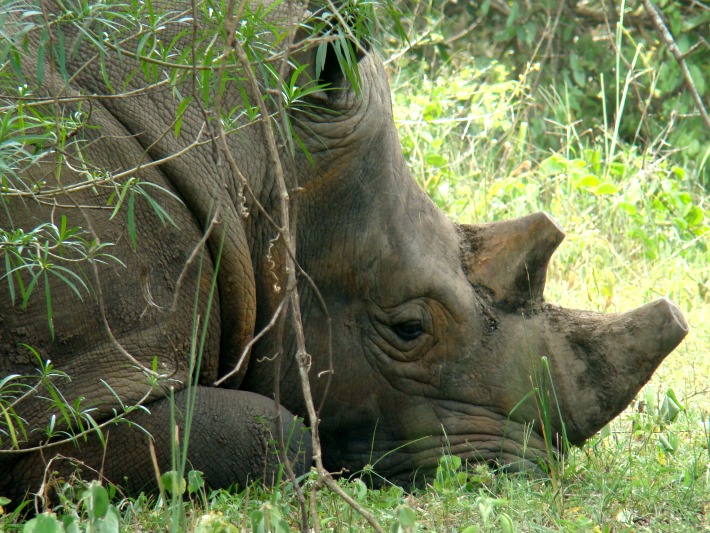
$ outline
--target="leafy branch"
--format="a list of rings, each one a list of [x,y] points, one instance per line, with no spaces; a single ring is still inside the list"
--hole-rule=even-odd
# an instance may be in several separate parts
[[[121,260],[105,251],[111,244],[87,239],[82,235],[87,233],[78,228],[70,228],[67,224],[67,218],[63,215],[58,226],[50,222],[41,224],[28,232],[20,228],[6,230],[0,227],[0,258],[4,259],[5,271],[0,280],[6,279],[13,306],[19,299],[22,309],[26,308],[30,297],[36,287],[43,283],[45,290],[45,301],[50,334],[54,337],[54,328],[52,308],[52,296],[49,280],[50,276],[60,279],[81,301],[83,292],[89,293],[89,288],[84,280],[75,272],[61,263],[95,262],[105,262],[111,260],[123,265]]]

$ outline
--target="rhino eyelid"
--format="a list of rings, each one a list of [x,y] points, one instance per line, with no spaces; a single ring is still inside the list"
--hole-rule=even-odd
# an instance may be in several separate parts
[[[418,320],[411,320],[404,322],[398,323],[391,326],[392,329],[399,338],[405,341],[412,341],[420,337],[424,333],[422,323]]]

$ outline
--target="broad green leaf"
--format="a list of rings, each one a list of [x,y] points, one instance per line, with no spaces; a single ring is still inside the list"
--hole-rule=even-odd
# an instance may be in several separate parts
[[[617,186],[611,183],[607,182],[600,185],[594,189],[594,194],[599,195],[611,195],[615,194],[620,190]]]
[[[621,202],[617,205],[627,213],[633,216],[637,214],[638,212],[637,208],[632,204],[625,202]]]
[[[28,521],[24,526],[23,533],[65,533],[64,527],[54,513],[43,513]]]
[[[601,180],[597,177],[591,174],[588,174],[577,181],[576,184],[579,187],[585,187],[592,188],[597,187],[601,184]]]
[[[120,515],[117,509],[112,504],[107,510],[104,518],[99,522],[98,526],[97,531],[101,533],[120,533],[121,529],[120,527],[121,521]]]
[[[673,224],[680,230],[685,232],[688,228],[688,223],[684,218],[678,217],[673,217],[672,220]]]
[[[97,520],[105,516],[109,506],[108,494],[105,487],[96,481],[92,481],[87,490],[86,499],[84,500],[84,504],[91,520]]]
[[[361,479],[357,479],[352,482],[351,488],[352,486],[352,493],[354,497],[358,500],[363,500],[367,493],[367,487]]]
[[[686,170],[683,168],[678,166],[674,166],[672,169],[672,173],[677,176],[681,180],[685,178],[686,174]]]
[[[514,533],[515,529],[512,519],[505,513],[501,513],[497,518],[497,522],[499,525],[501,533]]]
[[[176,471],[172,470],[162,474],[161,479],[161,483],[166,491],[174,495],[179,494],[184,494],[186,488],[186,484],[185,479],[180,477]]]
[[[664,396],[663,400],[660,407],[660,414],[666,423],[670,423],[676,420],[679,413],[684,410],[684,408],[677,399],[677,398],[673,389],[668,389]]]
[[[397,513],[397,517],[401,525],[408,528],[412,527],[416,524],[417,520],[417,514],[415,510],[410,507],[406,506],[401,506]]]
[[[426,163],[433,166],[439,167],[443,167],[448,165],[448,160],[442,155],[438,153],[431,153],[431,152],[426,155]]]
[[[663,433],[659,435],[659,443],[664,452],[669,453],[675,453],[679,444],[679,440],[673,434],[669,433],[663,434]]]
[[[567,163],[557,155],[554,155],[547,158],[540,163],[539,168],[540,172],[548,175],[552,175],[564,173],[567,169]]]
[[[203,474],[201,471],[191,470],[188,473],[188,479],[187,483],[188,492],[192,494],[197,492],[204,487],[205,483]]]
[[[700,95],[704,95],[706,90],[706,86],[705,77],[701,69],[698,65],[692,64],[688,68],[692,78],[697,90]]]
[[[600,436],[603,438],[607,438],[612,435],[611,434],[611,428],[609,424],[606,424],[605,426],[601,428],[600,432]]]
[[[701,224],[705,217],[704,211],[700,207],[693,205],[685,215],[685,219],[689,225],[693,226],[697,226]]]

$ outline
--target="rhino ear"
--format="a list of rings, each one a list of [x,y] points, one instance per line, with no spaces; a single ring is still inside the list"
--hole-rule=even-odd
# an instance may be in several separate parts
[[[540,212],[535,214],[513,220],[486,224],[458,226],[462,263],[470,283],[475,286],[486,290],[495,304],[508,309],[518,309],[533,302],[542,301],[548,263],[552,254],[566,236],[561,228],[547,213]]]
[[[353,89],[357,90],[360,83],[358,63],[369,52],[369,45],[366,40],[357,37],[358,32],[352,26],[354,16],[341,6],[342,2],[312,2],[309,6],[306,19],[301,25],[296,36],[296,49],[292,55],[292,60],[296,69],[300,69],[298,80],[299,85],[308,90],[308,97],[324,104],[334,101],[334,95]]]

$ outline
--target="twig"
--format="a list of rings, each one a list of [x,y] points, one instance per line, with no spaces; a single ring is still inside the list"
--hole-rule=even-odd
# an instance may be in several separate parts
[[[269,323],[256,335],[246,344],[239,359],[232,369],[213,383],[212,385],[216,387],[220,386],[230,378],[239,372],[250,351],[254,344],[260,340],[264,335],[274,327],[285,306],[285,299],[283,299],[273,314]]]
[[[372,528],[379,533],[384,533],[384,529],[370,513],[344,491],[334,480],[323,464],[318,429],[319,422],[312,395],[308,374],[310,367],[311,358],[306,349],[304,333],[300,310],[299,294],[297,289],[296,242],[296,233],[290,207],[291,200],[276,140],[262,93],[248,57],[240,41],[234,39],[233,48],[238,61],[244,70],[247,91],[258,107],[260,114],[259,118],[266,143],[270,161],[273,166],[275,182],[278,194],[281,223],[280,232],[285,251],[285,271],[287,278],[286,298],[290,304],[292,323],[296,339],[296,359],[305,403],[311,428],[313,456],[319,479],[365,518]],[[344,24],[341,15],[335,10],[336,17]],[[302,505],[302,494],[299,494],[299,501]]]
[[[661,38],[677,62],[683,75],[687,88],[691,92],[697,108],[701,115],[708,129],[710,130],[710,118],[693,80],[683,54],[678,47],[671,33],[661,18],[658,10],[654,5],[651,0],[641,0]]]
[[[4,101],[13,102],[22,102],[23,107],[27,108],[42,107],[56,103],[73,103],[96,100],[97,101],[124,99],[153,92],[156,89],[170,89],[170,80],[166,79],[155,83],[146,85],[136,89],[118,94],[78,94],[75,96],[53,97],[21,96],[2,94],[0,96]],[[11,112],[16,106],[13,104],[10,105],[0,106],[0,112],[5,113]]]

